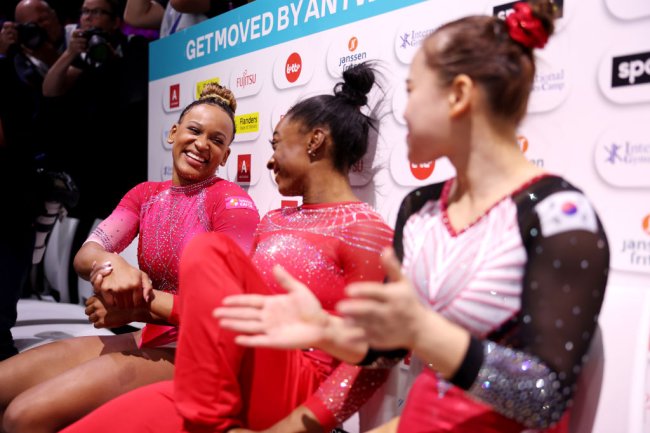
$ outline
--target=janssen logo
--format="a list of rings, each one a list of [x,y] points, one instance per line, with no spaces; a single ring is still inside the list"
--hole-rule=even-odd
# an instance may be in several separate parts
[[[345,71],[367,60],[380,57],[378,49],[375,45],[366,43],[370,39],[366,36],[344,34],[333,36],[327,54],[327,68],[330,75],[336,79],[340,79],[341,74]]]
[[[357,37],[353,36],[349,40],[347,45],[349,53],[339,58],[338,67],[343,71],[344,71],[364,61],[367,57],[367,53],[364,51],[355,52],[359,46],[359,42]]]
[[[517,142],[521,151],[526,157],[530,162],[541,168],[545,167],[544,166],[544,158],[536,158],[529,154],[528,153],[530,146],[529,139],[525,136],[521,134],[517,136]]]
[[[622,241],[620,249],[616,252],[623,258],[621,265],[627,270],[636,270],[644,272],[650,272],[650,213],[641,218],[639,227],[643,233],[638,236],[630,237]]]
[[[640,53],[613,57],[612,62],[612,77],[611,86],[614,88],[618,87],[640,85],[650,83],[650,52],[644,52]]]
[[[302,69],[302,58],[297,52],[293,52],[287,59],[285,67],[285,74],[286,78],[289,83],[293,83],[297,81],[300,76]]]
[[[514,12],[514,6],[516,3],[520,3],[520,1],[516,1],[493,6],[493,15],[500,19],[505,19],[510,13]],[[564,0],[556,0],[552,1],[557,8],[557,18],[562,18],[564,9]]]

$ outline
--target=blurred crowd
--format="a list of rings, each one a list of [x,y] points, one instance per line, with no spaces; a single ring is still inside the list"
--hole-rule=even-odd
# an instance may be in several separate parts
[[[16,303],[20,297],[42,292],[42,260],[48,237],[57,218],[68,215],[79,220],[71,251],[77,251],[94,224],[107,217],[127,190],[147,178],[147,157],[148,43],[249,2],[244,0],[6,0],[0,3],[0,161],[1,197],[5,208],[0,214],[0,360],[16,352],[9,332],[16,319]],[[69,268],[72,302],[76,293],[76,273]]]

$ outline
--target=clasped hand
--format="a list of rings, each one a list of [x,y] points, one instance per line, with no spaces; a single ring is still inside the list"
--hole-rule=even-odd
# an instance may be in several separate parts
[[[93,287],[94,292],[99,296],[103,303],[110,307],[117,307],[123,309],[143,307],[153,299],[153,287],[151,281],[146,273],[128,264],[125,260],[116,255],[114,260],[105,262],[100,264],[93,262],[89,280]]]

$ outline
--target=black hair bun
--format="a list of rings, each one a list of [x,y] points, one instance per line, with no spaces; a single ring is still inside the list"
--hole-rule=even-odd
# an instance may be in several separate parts
[[[353,106],[362,107],[368,103],[368,95],[375,82],[375,73],[370,63],[364,62],[348,69],[343,72],[343,78],[344,82],[340,82],[335,86],[334,91],[335,97],[342,98],[350,102]]]

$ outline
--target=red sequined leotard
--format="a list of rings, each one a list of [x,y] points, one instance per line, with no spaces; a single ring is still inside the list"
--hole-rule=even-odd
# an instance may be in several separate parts
[[[343,421],[358,409],[386,379],[387,371],[367,369],[342,363],[319,351],[256,349],[245,348],[234,343],[235,334],[221,328],[211,314],[226,296],[243,293],[272,294],[282,291],[272,277],[271,268],[279,263],[312,290],[330,312],[338,300],[344,298],[344,288],[350,282],[363,280],[382,281],[385,276],[380,264],[380,252],[391,243],[393,232],[367,204],[355,202],[303,206],[272,211],[264,217],[258,228],[252,260],[221,235],[214,232],[196,236],[185,249],[180,268],[180,335],[176,356],[174,380],[147,386],[118,397],[63,431],[73,433],[89,431],[133,433],[145,431],[199,433],[228,431],[231,427],[244,426],[253,430],[265,430],[303,404],[314,413],[325,431]],[[129,417],[117,416],[129,412]]]

